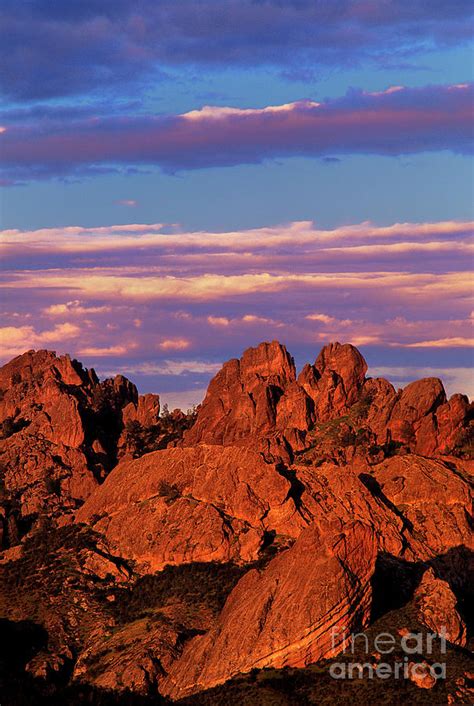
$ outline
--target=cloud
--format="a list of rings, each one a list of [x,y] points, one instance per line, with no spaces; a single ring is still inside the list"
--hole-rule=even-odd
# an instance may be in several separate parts
[[[299,253],[304,255],[306,262],[312,252],[317,254],[318,264],[324,258],[333,259],[351,255],[365,260],[372,255],[379,257],[424,252],[428,254],[449,250],[462,255],[471,251],[474,222],[453,220],[430,223],[399,223],[383,226],[367,222],[324,230],[316,227],[311,221],[302,221],[268,227],[227,232],[183,232],[175,227],[166,227],[162,224],[134,224],[92,228],[76,227],[39,229],[32,231],[8,230],[0,231],[0,243],[3,259],[30,256],[36,265],[41,254],[93,255],[97,259],[100,254],[127,252],[129,257],[140,251],[146,251],[147,260],[155,253],[174,257],[179,252],[180,264],[188,256],[196,267],[199,262],[199,255],[204,253],[203,262],[210,267],[209,254],[230,256],[230,262],[235,263],[237,253],[242,255],[247,268],[249,254],[276,257],[280,252],[286,259],[290,248],[293,259]]]
[[[50,316],[58,317],[74,315],[79,316],[105,313],[111,311],[110,307],[104,306],[82,306],[80,300],[68,301],[64,304],[54,304],[49,306],[44,309],[44,313]]]
[[[18,355],[34,347],[41,347],[51,343],[60,344],[71,339],[75,339],[79,335],[81,330],[78,326],[68,323],[56,325],[53,329],[37,332],[33,326],[23,326],[17,327],[9,326],[0,328],[0,345],[2,353],[2,357]]]
[[[104,370],[100,368],[100,373],[105,376],[114,375],[118,372],[128,375],[132,375],[136,374],[150,376],[176,376],[193,373],[202,374],[214,374],[218,372],[223,364],[219,363],[214,363],[198,360],[166,360],[157,362],[152,362],[146,361],[138,363],[129,363],[125,365],[120,365],[111,369]]]
[[[118,345],[116,346],[102,347],[92,346],[81,348],[78,350],[79,355],[98,357],[119,356],[124,355],[130,351],[126,346]]]
[[[166,351],[169,350],[184,350],[190,347],[191,344],[190,341],[184,338],[175,338],[173,339],[166,339],[159,344],[159,348]]]
[[[427,3],[422,0],[381,2],[360,2],[356,0],[336,0],[325,2],[267,0],[263,2],[248,0],[179,0],[116,0],[112,3],[87,0],[76,2],[57,0],[31,0],[27,2],[4,0],[2,6],[3,41],[0,49],[1,83],[4,93],[19,101],[100,91],[113,94],[115,88],[126,86],[135,93],[168,75],[200,66],[201,70],[225,67],[275,66],[289,78],[309,78],[316,68],[327,66],[355,66],[365,61],[378,65],[405,65],[422,53],[466,43],[471,36],[472,5],[467,0]]]
[[[442,221],[433,223],[351,224],[325,230],[308,221],[229,232],[184,232],[174,225],[132,223],[90,228],[49,228],[32,231],[6,230],[1,233],[3,273],[0,285],[5,328],[11,337],[5,347],[14,354],[33,347],[48,346],[51,339],[55,348],[86,359],[89,365],[115,358],[121,365],[137,369],[153,350],[159,360],[136,374],[161,388],[178,390],[183,384],[202,386],[216,368],[213,361],[229,358],[260,340],[278,338],[298,356],[304,349],[306,360],[327,341],[345,340],[392,359],[463,362],[468,354],[472,306],[471,243],[473,223],[457,221]],[[181,361],[181,355],[198,349],[203,361]]]
[[[38,272],[17,273],[7,282],[2,284],[1,288],[18,289],[57,290],[80,293],[84,297],[91,297],[120,302],[124,300],[139,302],[166,300],[185,301],[192,300],[206,302],[217,301],[232,297],[244,297],[251,294],[284,292],[289,290],[310,292],[316,290],[334,292],[370,292],[372,297],[376,291],[380,302],[393,298],[394,292],[402,300],[428,301],[434,297],[452,296],[469,301],[472,293],[472,279],[469,273],[445,273],[441,274],[393,272],[343,272],[294,274],[248,273],[236,275],[206,274],[188,277],[149,275],[135,272],[125,273],[120,273],[93,271],[92,273],[85,269],[68,270],[64,272],[53,270]],[[184,345],[179,338],[179,345]]]
[[[306,316],[305,318],[312,321],[318,321],[327,324],[333,323],[337,320],[335,318],[322,313],[314,314],[314,313]]]
[[[247,314],[242,317],[241,322],[249,324],[268,324],[273,325],[280,326],[281,324],[267,317],[258,316],[253,314]]]
[[[138,205],[138,201],[133,199],[122,199],[115,202],[119,205],[133,208],[137,206]]]
[[[207,320],[212,326],[222,326],[226,327],[230,325],[230,320],[226,317],[213,316],[209,316],[208,315]]]
[[[425,341],[421,341],[402,344],[397,344],[409,348],[444,348],[467,347],[474,347],[474,338],[458,336],[457,337],[443,338]]]
[[[169,172],[210,167],[257,163],[270,159],[300,156],[313,157],[347,154],[373,154],[390,156],[444,150],[466,154],[472,152],[472,85],[462,84],[453,86],[430,86],[372,93],[352,90],[341,98],[318,102],[303,100],[283,105],[252,109],[208,106],[179,115],[156,116],[138,115],[82,118],[59,124],[37,121],[8,129],[0,138],[1,146],[0,161],[5,179],[30,179],[77,174],[142,165],[153,165]]]
[[[436,377],[442,379],[444,385],[448,395],[459,393],[467,394],[470,399],[474,398],[474,377],[472,373],[472,367],[452,367],[448,365],[444,367],[414,366],[375,366],[369,368],[368,375],[375,377],[384,377],[392,382],[396,388],[402,388],[411,382],[426,377]]]

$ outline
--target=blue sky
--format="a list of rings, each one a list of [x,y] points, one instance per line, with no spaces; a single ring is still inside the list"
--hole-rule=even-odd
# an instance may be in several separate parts
[[[274,0],[139,2],[5,0],[0,13],[6,36],[0,51],[2,102],[0,113],[0,215],[5,247],[2,329],[7,358],[29,347],[47,347],[74,354],[105,373],[121,370],[140,382],[142,390],[169,391],[172,400],[199,396],[218,363],[265,338],[281,338],[301,363],[315,358],[321,345],[334,336],[356,340],[374,369],[385,369],[401,383],[425,370],[445,371],[448,387],[469,386],[471,299],[467,273],[472,267],[469,227],[458,230],[456,224],[473,221],[471,4],[393,0],[316,2]],[[419,274],[427,296],[406,298],[414,284],[391,284],[392,292],[371,307],[364,294],[372,277],[385,272]],[[280,235],[292,232],[292,222],[311,222],[311,250],[298,234],[285,264],[286,245],[260,252],[261,232],[253,243],[252,228]],[[341,278],[353,271],[365,271],[365,282],[347,290],[349,300],[339,301],[332,286],[316,282],[318,273],[329,271]],[[163,249],[163,234],[218,234],[219,246],[206,250],[195,240],[184,254],[179,246]],[[128,294],[127,286],[117,296],[108,285],[122,275],[139,286],[150,277],[149,262],[162,296]],[[370,250],[374,227],[413,224],[394,235],[391,248]],[[213,277],[233,292],[221,298],[217,290],[196,302],[198,277]],[[168,295],[163,283],[192,277],[196,285],[187,298]],[[226,244],[235,232],[248,244],[247,261],[234,259]],[[79,258],[67,226],[89,229],[82,237],[87,246]],[[244,291],[244,283],[264,273],[281,278],[268,289],[261,282]],[[121,250],[122,224],[130,225],[136,248]],[[290,276],[304,271],[316,283],[288,285]],[[346,241],[339,229],[365,223],[364,227]],[[318,241],[327,237],[342,245],[320,253]],[[97,289],[81,286],[99,270],[108,287],[94,279]],[[32,269],[38,274],[19,295],[18,282],[26,282]],[[428,228],[421,244],[418,224],[438,224]],[[437,275],[444,285],[428,284],[427,277]],[[267,319],[254,327],[245,317]],[[51,283],[53,269],[66,277]],[[393,325],[404,313],[407,323]],[[131,295],[126,313],[123,298]]]

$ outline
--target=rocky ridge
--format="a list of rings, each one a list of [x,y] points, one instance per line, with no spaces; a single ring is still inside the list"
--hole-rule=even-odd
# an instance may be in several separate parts
[[[103,382],[67,356],[57,357],[48,351],[28,352],[0,369],[2,439],[0,443],[2,494],[0,498],[2,617],[14,624],[29,620],[47,633],[48,641],[24,667],[35,680],[65,679],[78,687],[187,699],[236,677],[263,669],[304,669],[341,652],[343,634],[368,628],[376,618],[410,604],[411,619],[437,633],[446,625],[453,647],[467,649],[471,633],[472,571],[472,465],[469,458],[473,408],[461,393],[447,399],[441,381],[428,377],[397,391],[386,380],[366,378],[367,365],[359,351],[349,344],[330,344],[297,376],[293,359],[279,342],[265,343],[226,363],[212,381],[197,415],[161,415],[158,395],[139,396],[134,385],[121,376]],[[217,603],[205,587],[197,598],[189,589],[203,570],[206,584],[220,576]],[[147,608],[132,615],[125,607],[139,595]],[[9,602],[15,575],[20,577],[21,591]],[[36,575],[48,576],[38,584]]]

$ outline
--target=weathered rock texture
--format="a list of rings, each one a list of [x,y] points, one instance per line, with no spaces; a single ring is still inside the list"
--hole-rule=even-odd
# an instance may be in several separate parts
[[[358,444],[364,455],[380,452],[380,448],[391,444],[422,454],[451,453],[465,448],[472,411],[466,396],[454,395],[448,403],[441,380],[428,378],[412,383],[398,393],[385,379],[366,379],[367,365],[359,351],[349,344],[334,343],[323,348],[314,365],[306,365],[297,379],[293,360],[284,347],[275,341],[246,350],[241,359],[228,361],[211,382],[205,399],[200,408],[196,423],[184,436],[184,444],[189,446],[199,443],[231,445],[249,445],[264,452],[269,459],[289,461],[294,453],[316,446],[321,445],[321,427],[337,421],[345,425],[345,435],[337,446],[332,438],[330,444],[334,453],[342,449],[340,456],[327,459],[345,463],[353,458]]]
[[[100,383],[94,371],[83,369],[80,363],[66,356],[58,357],[51,351],[31,351],[11,361],[0,370],[0,420],[2,433],[0,441],[0,457],[3,492],[0,514],[3,518],[3,546],[13,546],[42,513],[57,517],[76,509],[89,495],[116,462],[118,439],[123,426],[121,411],[124,406],[138,403],[138,394],[134,385],[121,376]]]
[[[0,618],[12,624],[29,620],[48,637],[28,662],[27,673],[59,683],[70,678],[98,689],[130,690],[143,695],[162,693],[175,698],[216,686],[236,675],[269,666],[302,668],[339,651],[344,632],[360,629],[409,601],[417,621],[436,633],[445,625],[451,642],[464,648],[469,642],[473,546],[472,520],[471,405],[460,393],[447,400],[441,381],[429,377],[396,391],[387,380],[366,378],[367,364],[353,345],[330,344],[297,376],[293,360],[282,345],[266,342],[225,364],[213,380],[197,414],[161,413],[158,395],[138,396],[135,386],[122,376],[101,382],[75,360],[46,351],[30,351],[0,368]],[[203,574],[206,591],[196,598],[193,577]],[[135,596],[138,603],[134,612],[127,611]]]
[[[202,561],[255,561],[269,531],[295,538],[305,524],[291,496],[291,482],[279,472],[275,464],[266,463],[261,454],[245,448],[200,445],[196,447],[169,449],[148,454],[137,460],[120,464],[77,513],[76,521],[92,523],[96,531],[103,533],[119,554],[134,560],[146,571],[156,571],[168,564]]]
[[[301,667],[337,653],[340,649],[343,636],[366,625],[370,615],[370,579],[374,570],[377,547],[374,535],[370,527],[357,523],[348,524],[342,534],[327,527],[322,529],[315,523],[303,532],[293,547],[274,559],[263,572],[251,570],[241,580],[230,596],[215,628],[204,636],[196,638],[189,644],[180,660],[171,666],[169,675],[161,686],[162,692],[171,694],[176,698],[219,683],[238,673],[247,672],[254,668],[293,666]]]
[[[434,633],[443,637],[453,644],[466,648],[467,642],[467,631],[466,626],[457,609],[457,600],[446,581],[436,578],[434,571],[430,568],[424,574],[421,582],[414,594],[414,601],[417,611],[419,620]]]
[[[0,369],[0,549],[15,546],[22,537],[31,530],[40,514],[61,521],[79,507],[116,464],[120,457],[132,457],[152,448],[160,448],[179,438],[190,420],[180,413],[184,420],[171,415],[165,420],[160,419],[159,395],[150,394],[139,396],[136,387],[122,375],[100,382],[93,370],[87,370],[67,355],[58,357],[51,351],[28,351]]]

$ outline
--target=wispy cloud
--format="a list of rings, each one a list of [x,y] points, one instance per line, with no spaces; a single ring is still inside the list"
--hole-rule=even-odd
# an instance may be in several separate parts
[[[134,199],[121,199],[116,202],[118,205],[127,207],[132,208],[136,207],[138,205],[138,201]]]
[[[184,232],[177,227],[160,224],[134,224],[95,228],[70,227],[25,231],[11,230],[2,232],[4,272],[0,283],[4,313],[3,345],[6,357],[33,347],[55,346],[106,370],[155,380],[166,389],[179,390],[185,377],[188,385],[202,388],[223,360],[264,339],[279,338],[293,351],[315,351],[332,340],[348,341],[365,349],[384,350],[386,358],[394,361],[403,349],[404,360],[439,360],[440,355],[463,361],[472,342],[472,279],[469,253],[473,228],[472,222],[445,221],[430,223],[398,223],[382,226],[367,222],[324,230],[308,221],[232,232]]]
[[[346,154],[402,155],[429,151],[450,150],[457,153],[470,153],[472,149],[472,86],[468,84],[431,86],[374,92],[350,91],[343,97],[319,102],[304,100],[282,105],[248,109],[210,106],[178,115],[154,116],[139,115],[79,118],[66,123],[37,122],[8,126],[1,136],[0,162],[6,179],[58,176],[113,168],[147,164],[172,172],[205,167],[257,163],[267,159],[297,156],[317,157]]]
[[[99,368],[102,375],[114,375],[118,373],[132,375],[136,374],[150,376],[158,375],[171,376],[178,376],[184,374],[194,373],[215,374],[220,368],[222,363],[212,363],[200,360],[163,360],[158,362],[152,361],[148,361],[137,363],[118,364],[112,368],[108,369]]]
[[[114,95],[114,89],[125,86],[136,95],[147,85],[147,80],[161,81],[169,72],[201,65],[201,69],[256,66],[275,67],[289,80],[309,80],[316,66],[355,66],[364,61],[375,65],[408,65],[422,53],[470,41],[472,6],[467,0],[427,3],[421,0],[381,2],[359,2],[355,0],[336,0],[324,3],[239,0],[179,0],[133,0],[115,0],[113,4],[101,2],[57,2],[4,0],[2,7],[3,40],[0,49],[3,92],[19,101],[100,91]]]
[[[190,341],[184,338],[173,338],[171,339],[166,339],[162,341],[158,344],[160,349],[166,351],[171,350],[176,350],[176,351],[188,349],[191,345]]]

